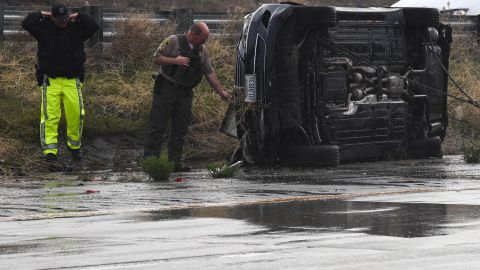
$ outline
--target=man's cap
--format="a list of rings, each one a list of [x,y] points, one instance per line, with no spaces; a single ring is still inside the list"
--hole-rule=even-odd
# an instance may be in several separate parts
[[[61,4],[56,4],[52,6],[51,13],[52,16],[61,18],[65,18],[69,15],[69,11],[67,7],[65,5]]]

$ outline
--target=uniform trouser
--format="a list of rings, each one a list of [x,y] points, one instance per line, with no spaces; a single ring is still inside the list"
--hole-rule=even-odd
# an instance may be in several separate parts
[[[192,102],[193,92],[191,88],[177,86],[165,80],[159,82],[157,81],[155,86],[150,117],[150,123],[144,153],[145,157],[152,156],[159,156],[161,152],[169,120],[171,120],[170,128],[171,132],[168,144],[168,159],[176,164],[181,164],[182,153],[186,135],[188,131],[188,127],[191,121]]]
[[[58,151],[58,138],[58,127],[61,117],[61,102],[63,101],[64,108],[67,126],[67,146],[71,149],[79,149],[81,145],[81,140],[83,125],[84,111],[81,90],[82,85],[79,79],[74,78],[72,79],[62,77],[52,78],[48,78],[45,76],[43,84],[41,87],[42,95],[42,99],[40,123],[40,139],[44,155],[51,153],[56,155]]]

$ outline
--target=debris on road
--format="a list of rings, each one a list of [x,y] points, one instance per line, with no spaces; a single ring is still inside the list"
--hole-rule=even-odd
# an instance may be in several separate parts
[[[186,179],[185,178],[177,177],[175,180],[175,182],[185,182]]]

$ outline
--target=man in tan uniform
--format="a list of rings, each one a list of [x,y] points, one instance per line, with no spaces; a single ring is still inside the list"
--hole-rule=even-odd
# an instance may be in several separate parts
[[[186,34],[173,35],[164,40],[154,54],[154,63],[160,66],[155,82],[150,120],[150,127],[144,151],[144,157],[159,156],[161,151],[168,123],[171,119],[171,132],[168,145],[168,152],[169,160],[175,163],[175,171],[189,171],[188,167],[183,166],[181,162],[184,141],[191,119],[193,88],[205,77],[212,88],[224,99],[230,99],[229,93],[224,90],[216,74],[213,70],[204,44],[209,35],[209,29],[205,23],[200,22],[194,24]]]

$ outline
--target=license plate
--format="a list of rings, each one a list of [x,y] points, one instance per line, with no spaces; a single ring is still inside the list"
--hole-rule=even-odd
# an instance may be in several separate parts
[[[249,103],[257,101],[256,100],[256,75],[254,74],[246,74],[245,77],[245,102],[249,102]]]

